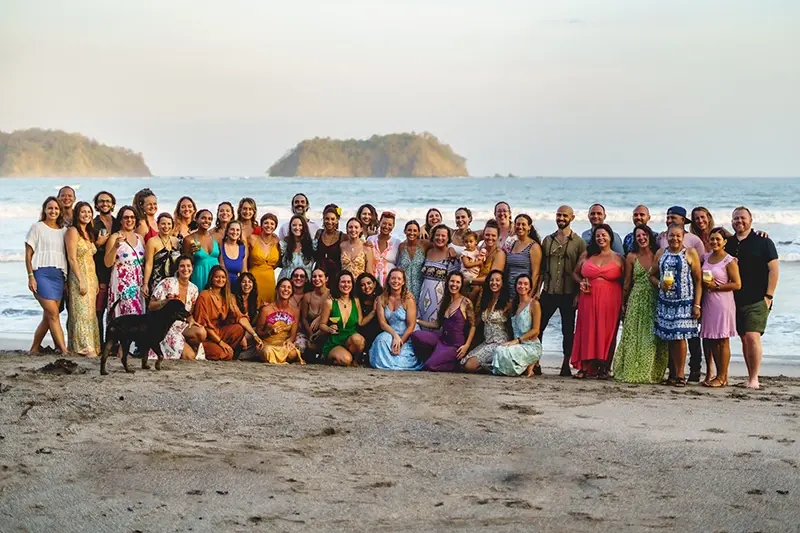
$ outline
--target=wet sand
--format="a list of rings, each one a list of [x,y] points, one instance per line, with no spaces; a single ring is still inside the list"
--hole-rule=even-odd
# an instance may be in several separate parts
[[[800,516],[800,379],[763,378],[764,390],[685,388],[564,379],[552,375],[523,379],[423,373],[399,373],[314,366],[269,366],[255,363],[165,362],[165,370],[124,375],[118,360],[110,361],[111,375],[101,378],[97,359],[73,359],[85,373],[50,375],[37,370],[56,358],[2,353],[0,357],[0,531],[144,531],[455,531],[633,531],[798,531]]]

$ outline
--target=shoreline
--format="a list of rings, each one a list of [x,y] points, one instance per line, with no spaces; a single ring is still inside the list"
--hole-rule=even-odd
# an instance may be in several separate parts
[[[54,356],[24,357],[4,353],[0,360],[0,435],[4,454],[0,476],[0,515],[9,530],[82,532],[87,522],[100,531],[447,531],[637,532],[652,529],[671,531],[789,531],[800,522],[800,509],[794,503],[800,490],[800,379],[764,378],[765,390],[684,388],[572,380],[550,375],[529,379],[292,365],[167,361],[163,370],[124,374],[118,361],[111,361],[109,376],[99,377],[97,359],[73,359],[86,373],[51,375],[37,371]]]

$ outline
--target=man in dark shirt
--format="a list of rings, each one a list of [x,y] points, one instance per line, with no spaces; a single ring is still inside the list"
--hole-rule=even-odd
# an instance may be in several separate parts
[[[761,336],[765,330],[779,276],[779,267],[778,256],[774,243],[768,238],[761,236],[752,230],[752,215],[748,208],[741,206],[734,210],[732,216],[732,226],[737,235],[727,241],[726,252],[737,258],[742,284],[741,289],[735,292],[737,331],[742,341],[744,358],[748,371],[748,379],[743,385],[749,388],[759,389],[759,371],[762,358]]]
[[[542,312],[540,332],[540,340],[553,314],[558,310],[561,318],[563,342],[563,359],[560,375],[564,377],[571,376],[570,363],[576,318],[575,299],[579,291],[577,285],[572,276],[575,267],[582,253],[586,251],[587,246],[584,240],[571,229],[570,225],[575,217],[573,209],[565,205],[558,208],[556,216],[557,231],[545,238],[542,244],[542,285],[539,297]]]
[[[105,191],[101,191],[95,195],[93,202],[98,214],[93,221],[95,244],[97,251],[94,257],[96,274],[98,279],[99,291],[96,300],[96,311],[101,343],[104,341],[104,322],[103,318],[107,307],[108,285],[110,279],[111,269],[105,266],[104,259],[106,249],[105,245],[110,235],[121,230],[118,222],[113,216],[116,200],[113,194]]]

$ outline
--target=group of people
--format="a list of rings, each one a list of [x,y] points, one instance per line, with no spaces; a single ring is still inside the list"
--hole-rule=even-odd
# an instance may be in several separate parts
[[[25,241],[29,288],[44,310],[30,350],[37,353],[48,330],[58,351],[92,356],[100,353],[104,322],[117,316],[159,310],[169,299],[179,299],[193,315],[187,322],[175,322],[161,345],[164,356],[175,359],[255,359],[274,364],[315,362],[403,370],[486,372],[511,376],[541,374],[541,337],[556,310],[561,314],[563,340],[562,376],[605,379],[686,386],[686,351],[691,352],[688,381],[700,381],[702,353],[706,359],[705,386],[726,386],[731,337],[740,336],[749,375],[744,385],[757,389],[762,340],[778,279],[778,255],[767,235],[752,230],[752,215],[746,207],[735,208],[731,222],[734,234],[717,225],[707,208],[670,207],[665,232],[651,230],[649,208],[637,205],[632,216],[634,228],[624,239],[605,223],[605,207],[595,203],[587,214],[592,227],[581,235],[572,232],[573,208],[561,205],[554,216],[558,230],[541,240],[529,214],[512,215],[509,203],[497,202],[492,219],[473,231],[471,210],[463,206],[455,211],[453,228],[445,224],[440,210],[430,208],[422,224],[410,219],[403,228],[405,240],[394,237],[396,214],[365,204],[340,229],[342,210],[335,204],[325,205],[320,223],[308,219],[309,199],[302,193],[291,198],[292,217],[282,225],[272,212],[259,216],[253,198],[218,204],[216,213],[198,208],[190,196],[181,197],[172,213],[159,212],[157,197],[149,188],[138,191],[130,204],[117,208],[113,193],[97,192],[92,203],[77,201],[74,189],[64,186],[55,197],[47,198]],[[58,317],[64,300],[68,313],[66,341]]]

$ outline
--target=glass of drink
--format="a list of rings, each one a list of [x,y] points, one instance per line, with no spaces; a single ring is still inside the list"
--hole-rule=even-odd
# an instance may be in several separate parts
[[[708,284],[712,284],[714,280],[713,278],[713,274],[711,270],[703,270],[703,281]]]
[[[663,281],[666,289],[669,290],[673,288],[674,282],[674,272],[669,270],[664,272],[663,277]]]
[[[331,327],[335,327],[336,328],[336,332],[338,332],[338,324],[340,321],[340,317],[330,317],[329,322],[331,323]]]
[[[200,244],[199,240],[195,238],[192,242],[192,249],[195,253],[199,251],[200,249]]]
[[[98,233],[100,237],[104,237],[108,235],[108,230],[104,227],[105,228],[101,228]]]

